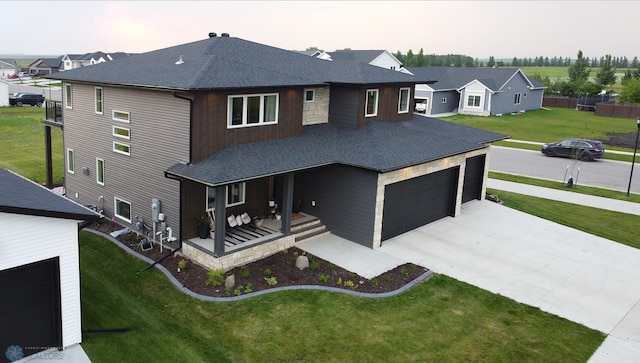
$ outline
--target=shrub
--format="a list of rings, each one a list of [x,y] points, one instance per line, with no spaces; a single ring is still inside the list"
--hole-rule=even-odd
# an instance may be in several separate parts
[[[275,276],[271,276],[273,277],[265,277],[265,279],[266,283],[270,286],[274,286],[277,285],[277,280]]]
[[[342,281],[341,277],[339,277],[336,283],[339,287],[340,286],[342,285]]]
[[[252,291],[252,285],[251,283],[247,283],[246,287],[245,285],[244,293],[251,293]]]
[[[180,270],[184,270],[186,269],[188,265],[188,261],[185,259],[181,259],[178,263],[178,267]]]
[[[327,265],[327,269],[331,271],[334,270],[335,266],[331,263],[328,263]]]
[[[231,288],[229,287],[225,287],[225,294],[228,296],[232,295],[231,294]]]
[[[348,280],[343,283],[344,287],[347,287],[353,289],[357,288],[357,286],[352,280]]]
[[[351,280],[355,280],[355,273],[351,272],[349,274],[349,279]]]
[[[418,267],[414,264],[410,264],[409,267],[410,265],[410,270],[413,271],[415,271],[417,268]]]
[[[207,272],[208,277],[205,283],[208,287],[208,285],[219,286],[223,284],[226,277],[226,273],[225,270],[221,269],[215,269]]]
[[[272,273],[272,271],[268,268],[266,269],[265,269],[263,273],[265,277],[270,277]]]
[[[242,295],[244,288],[242,285],[239,285],[234,291],[234,295],[237,296],[238,296]]]
[[[250,271],[248,267],[249,266],[242,266],[240,269],[240,274],[239,272],[240,277],[245,278],[249,277]]]
[[[320,281],[325,283],[328,282],[329,278],[329,276],[325,274],[321,274],[319,277],[319,279]]]
[[[403,267],[402,269],[401,267],[400,273],[401,275],[406,277],[408,274],[408,273],[407,269]]]
[[[316,259],[312,259],[309,266],[311,270],[315,270],[319,268],[320,264],[319,263]]]
[[[392,276],[388,275],[386,277],[387,282],[391,282],[393,280]]]
[[[372,278],[370,281],[371,286],[376,287],[378,287],[379,284],[377,278]]]

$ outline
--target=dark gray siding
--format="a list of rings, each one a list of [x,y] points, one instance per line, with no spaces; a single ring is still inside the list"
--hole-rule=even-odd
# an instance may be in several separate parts
[[[304,172],[296,173],[294,181],[294,194],[302,199],[301,211],[319,217],[332,233],[341,237],[371,248],[373,244],[373,236],[377,183],[377,173],[361,169],[339,165],[332,165]],[[312,206],[311,202],[315,200],[315,207]]]
[[[436,114],[453,112],[457,109],[459,105],[460,95],[458,91],[453,90],[451,91],[445,91],[435,92],[432,100],[431,101],[432,103],[431,114]],[[446,103],[441,102],[442,98],[446,98]]]
[[[357,127],[358,113],[359,89],[357,88],[332,87],[330,92],[329,115],[329,123],[333,124],[337,126],[355,128]]]
[[[485,166],[486,156],[485,154],[466,159],[466,161],[463,190],[462,203],[465,203],[471,200],[482,198],[481,197]]]
[[[543,90],[531,90],[527,88],[528,84],[522,75],[517,74],[503,87],[503,91],[493,95],[491,101],[491,115],[500,114],[505,114],[514,112],[539,109],[541,107],[542,103]],[[515,95],[520,92],[520,104],[515,104]]]
[[[100,197],[104,197],[104,212],[109,217],[114,216],[114,196],[131,203],[132,221],[135,225],[135,216],[139,216],[151,225],[151,199],[158,198],[161,202],[161,212],[165,214],[167,223],[179,238],[179,192],[179,182],[165,178],[164,171],[175,163],[189,160],[189,102],[174,97],[170,92],[149,91],[103,87],[104,111],[102,115],[94,113],[94,85],[73,84],[73,109],[64,108],[64,146],[75,150],[75,174],[65,173],[66,195],[81,204],[92,204],[101,209]],[[96,158],[105,159],[105,186],[99,185],[96,181]],[[113,152],[113,140],[128,144],[132,147],[130,157]],[[120,139],[111,135],[113,125],[130,129],[130,140]],[[130,113],[130,123],[112,120],[112,109]],[[89,175],[82,175],[83,166],[89,169]],[[127,223],[115,218],[119,223]]]

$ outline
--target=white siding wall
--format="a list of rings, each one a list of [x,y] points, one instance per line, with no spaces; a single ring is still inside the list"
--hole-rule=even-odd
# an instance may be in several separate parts
[[[372,65],[388,69],[393,69],[399,71],[401,67],[401,63],[398,62],[390,53],[384,52],[369,63]]]
[[[476,81],[469,83],[463,90],[462,89],[460,102],[459,113],[464,114],[488,116],[490,112],[491,94],[484,85]],[[479,95],[482,97],[480,107],[471,107],[467,106],[467,99],[469,95]]]
[[[4,213],[0,213],[0,266],[0,270],[7,269],[51,258],[59,257],[60,267],[61,302],[63,347],[68,347],[81,342],[81,319],[79,263],[78,228],[77,221],[62,219]]]

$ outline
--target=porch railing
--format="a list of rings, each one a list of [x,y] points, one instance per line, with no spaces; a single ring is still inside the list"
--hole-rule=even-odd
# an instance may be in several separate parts
[[[62,103],[54,101],[45,101],[46,115],[46,120],[56,123],[63,123],[62,110]]]

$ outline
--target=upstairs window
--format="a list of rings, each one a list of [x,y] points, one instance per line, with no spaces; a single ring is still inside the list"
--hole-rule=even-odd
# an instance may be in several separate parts
[[[65,107],[71,109],[72,107],[72,85],[70,84],[65,84]]]
[[[377,115],[378,107],[378,89],[369,89],[366,94],[365,115],[365,117],[370,117],[375,116]]]
[[[67,149],[67,170],[69,173],[74,174],[75,166],[74,154],[74,150],[72,149]]]
[[[256,94],[254,95],[229,96],[228,101],[228,128],[234,128],[252,126],[257,126],[267,124],[276,124],[278,121],[278,94]]]
[[[126,122],[129,123],[130,121],[130,113],[121,111],[113,110],[112,113],[112,119],[118,121]]]
[[[99,158],[96,158],[96,182],[100,185],[104,185],[104,160]]]
[[[400,89],[399,98],[398,109],[398,113],[408,113],[409,109],[409,104],[410,88],[402,88]]]
[[[520,104],[521,100],[521,95],[520,93],[516,93],[514,99],[514,104],[516,105]]]
[[[315,98],[315,90],[313,89],[306,89],[305,92],[305,102],[313,102]]]
[[[103,89],[100,87],[96,87],[95,90],[95,113],[99,114],[103,114]]]
[[[112,131],[113,136],[129,140],[130,138],[130,129],[117,126],[114,125],[113,128],[113,133]]]
[[[481,103],[481,96],[477,95],[469,95],[467,101],[467,106],[470,107],[480,107]]]

